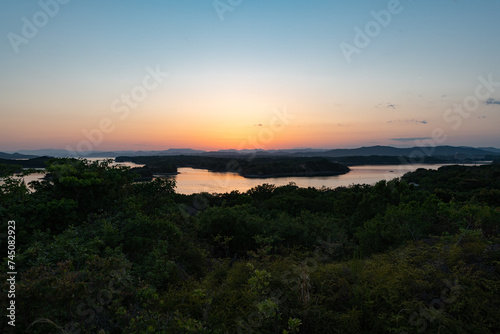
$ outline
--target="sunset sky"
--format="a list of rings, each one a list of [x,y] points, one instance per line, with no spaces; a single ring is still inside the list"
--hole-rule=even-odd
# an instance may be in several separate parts
[[[211,1],[162,0],[148,1],[42,0],[38,1],[4,1],[0,8],[0,152],[42,148],[94,150],[153,150],[173,148],[189,148],[209,150],[237,148],[348,148],[373,145],[412,146],[422,143],[441,145],[500,147],[500,0],[335,1],[329,0],[231,0]]]

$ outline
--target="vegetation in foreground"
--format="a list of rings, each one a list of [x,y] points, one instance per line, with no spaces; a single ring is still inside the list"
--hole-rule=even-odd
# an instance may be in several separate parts
[[[158,179],[147,183],[137,183],[127,168],[110,166],[108,162],[92,162],[69,159],[49,160],[46,180],[32,182],[32,192],[20,181],[9,179],[0,188],[0,231],[7,231],[8,220],[16,221],[16,333],[424,333],[498,333],[500,329],[500,164],[475,167],[452,166],[433,171],[420,169],[398,180],[333,189],[299,188],[292,184],[280,187],[265,184],[243,193],[181,195],[175,193],[175,184],[169,180]],[[0,303],[6,306],[7,270],[2,270]],[[2,315],[3,332],[14,331]],[[7,250],[6,237],[0,239],[1,249]],[[9,258],[3,257],[4,269]]]

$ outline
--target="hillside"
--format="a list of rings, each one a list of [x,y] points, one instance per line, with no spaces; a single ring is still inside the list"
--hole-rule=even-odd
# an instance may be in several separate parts
[[[293,184],[281,187],[265,184],[243,193],[176,195],[174,181],[159,178],[151,182],[136,183],[127,168],[110,166],[108,162],[93,162],[61,159],[49,161],[48,170],[50,177],[34,184],[35,192],[28,192],[24,183],[13,181],[0,185],[0,229],[7,231],[7,225],[15,225],[15,256],[2,258],[16,263],[16,310],[16,333],[50,333],[59,331],[89,333],[388,333],[498,333],[500,329],[500,225],[500,164],[474,167],[451,166],[432,171],[422,169],[406,174],[402,180],[382,181],[373,186],[359,185],[334,189],[299,188]],[[6,271],[1,271],[0,278],[4,292],[9,290]],[[0,247],[7,250],[7,238],[0,238]]]

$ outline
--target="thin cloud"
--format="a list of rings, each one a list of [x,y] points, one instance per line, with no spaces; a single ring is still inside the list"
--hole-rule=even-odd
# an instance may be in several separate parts
[[[485,102],[486,105],[500,105],[500,100],[497,100],[493,98],[491,98],[487,100]]]
[[[397,105],[392,103],[382,104],[383,103],[379,103],[376,105],[372,107],[375,108],[380,108],[384,106],[386,107],[384,108],[391,109],[395,110],[397,107]]]
[[[411,123],[421,124],[425,124],[429,123],[425,120],[418,120],[413,119],[409,120],[391,120],[386,123]]]
[[[394,141],[407,142],[421,140],[427,140],[432,138],[430,137],[411,137],[409,138],[391,138],[390,140]]]

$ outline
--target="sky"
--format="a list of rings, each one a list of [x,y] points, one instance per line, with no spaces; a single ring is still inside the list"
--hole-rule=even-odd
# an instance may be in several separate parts
[[[498,21],[500,0],[395,0],[384,1],[282,0],[146,0],[142,1],[120,0],[41,0],[37,1],[4,1],[0,6],[0,151],[55,148],[79,151],[138,150],[158,150],[172,148],[189,148],[207,150],[230,149],[351,148],[363,146],[386,145],[401,147],[445,145],[484,147],[500,147],[500,27]]]

